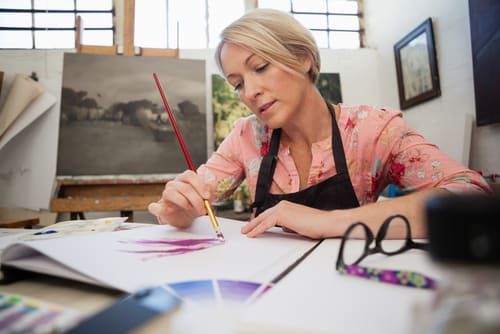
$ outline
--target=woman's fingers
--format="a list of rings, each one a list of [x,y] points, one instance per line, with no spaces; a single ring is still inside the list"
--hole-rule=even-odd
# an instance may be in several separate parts
[[[160,223],[169,224],[179,227],[187,226],[198,216],[205,214],[204,198],[210,198],[209,188],[204,182],[203,178],[192,171],[188,170],[179,175],[174,179],[170,181],[166,184],[161,197],[156,203],[152,203],[148,206],[148,210],[154,215],[157,216]]]
[[[210,191],[208,187],[204,181],[204,179],[193,171],[189,170],[188,170],[184,172],[177,178],[176,177],[177,180],[191,185],[193,189],[194,189],[198,192],[199,196],[203,198],[204,199],[209,199],[210,197]]]
[[[320,238],[321,236],[318,231],[318,225],[327,223],[327,217],[324,215],[325,211],[312,208],[302,205],[286,201],[281,202],[265,211],[242,228],[241,232],[249,237],[255,237],[275,226],[281,226],[285,232],[295,232],[310,238]],[[310,222],[315,221],[313,225]]]
[[[277,209],[277,205],[263,212],[257,217],[252,220],[241,228],[241,233],[245,234],[249,237],[255,237],[263,233],[269,229],[277,224],[277,216],[275,212]]]
[[[172,181],[167,184],[162,196],[162,201],[166,204],[167,210],[174,210],[178,209],[187,210],[193,210],[200,215],[204,214],[205,212],[203,200],[198,191],[189,183],[182,182],[176,181]]]

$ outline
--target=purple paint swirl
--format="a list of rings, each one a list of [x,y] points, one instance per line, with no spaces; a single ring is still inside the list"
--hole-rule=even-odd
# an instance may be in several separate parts
[[[120,243],[132,244],[144,246],[155,246],[158,248],[138,249],[133,249],[121,250],[124,252],[129,253],[154,255],[151,257],[159,257],[184,254],[202,250],[218,245],[223,244],[225,240],[210,238],[206,238],[204,239],[166,239],[154,240],[148,239],[130,240],[120,241]]]
[[[220,244],[224,242],[219,239],[209,238],[204,239],[172,239],[154,240],[142,239],[138,240],[134,240],[120,241],[123,243],[129,243],[145,245],[161,245],[180,246],[184,246],[207,245],[213,245]]]

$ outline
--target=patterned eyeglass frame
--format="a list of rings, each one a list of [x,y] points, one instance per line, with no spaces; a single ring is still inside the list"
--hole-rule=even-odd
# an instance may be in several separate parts
[[[399,254],[411,249],[415,249],[428,250],[428,244],[413,241],[411,237],[411,228],[408,220],[404,215],[397,214],[389,217],[384,221],[376,235],[375,243],[375,247],[369,248],[374,239],[373,233],[367,225],[361,222],[357,222],[350,225],[344,234],[340,246],[336,266],[336,270],[340,273],[378,281],[380,282],[418,288],[429,289],[434,289],[437,283],[431,278],[422,274],[413,271],[380,269],[376,268],[360,266],[359,263],[367,256],[377,253],[381,253],[388,256]],[[351,265],[345,264],[343,256],[345,244],[351,232],[358,226],[362,227],[366,235],[363,254]],[[387,251],[382,248],[382,243],[387,233],[390,223],[396,219],[401,219],[405,224],[407,232],[405,242],[402,247],[394,251]]]

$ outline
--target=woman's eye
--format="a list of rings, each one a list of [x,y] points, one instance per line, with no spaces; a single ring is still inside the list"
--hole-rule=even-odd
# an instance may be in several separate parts
[[[257,72],[261,72],[265,70],[267,68],[268,64],[266,63],[267,64],[263,64],[259,66],[254,70]]]
[[[236,91],[239,91],[240,90],[242,85],[240,84],[242,83],[238,83],[233,85],[233,89]]]

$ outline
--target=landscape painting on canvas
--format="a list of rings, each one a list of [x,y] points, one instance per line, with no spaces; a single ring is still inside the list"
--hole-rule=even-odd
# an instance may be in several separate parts
[[[57,176],[104,175],[139,175],[176,173],[186,170],[188,167],[162,102],[160,94],[153,78],[153,72],[158,74],[166,96],[193,162],[197,166],[207,160],[207,122],[205,61],[157,57],[138,57],[65,53],[64,58],[61,101],[57,171]]]

